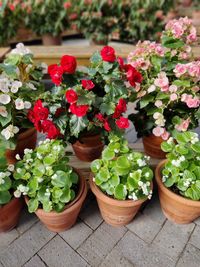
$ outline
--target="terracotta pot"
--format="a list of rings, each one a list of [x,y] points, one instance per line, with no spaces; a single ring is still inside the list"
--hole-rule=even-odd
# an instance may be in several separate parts
[[[101,155],[104,145],[101,139],[100,135],[90,135],[83,137],[79,140],[75,142],[72,146],[76,156],[81,160],[83,161],[90,162],[96,159],[101,157]]]
[[[190,223],[194,220],[200,216],[200,201],[195,201],[188,199],[176,194],[164,186],[161,176],[161,171],[167,161],[168,160],[164,160],[160,162],[156,168],[155,174],[156,178],[156,181],[158,185],[158,189],[161,207],[164,214],[169,220],[179,224],[185,224]]]
[[[17,145],[15,149],[16,150],[6,150],[5,153],[6,159],[9,164],[13,164],[17,161],[15,157],[17,153],[18,154],[19,154],[21,158],[23,157],[25,148],[34,149],[36,146],[37,136],[37,132],[34,127],[29,129],[19,134],[17,141]]]
[[[90,45],[99,45],[104,46],[108,44],[108,39],[102,40],[97,40],[96,38],[92,38],[90,41]]]
[[[12,198],[12,200],[7,204],[0,207],[0,232],[4,232],[12,230],[17,224],[19,220],[20,213],[22,209],[23,205],[23,200],[19,198]]]
[[[44,34],[42,37],[42,41],[43,45],[48,46],[52,46],[61,45],[62,41],[61,35],[57,36],[54,36],[50,34]]]
[[[86,180],[79,174],[80,181],[78,194],[76,198],[70,203],[66,206],[63,212],[59,213],[53,211],[49,212],[45,212],[43,209],[39,209],[35,212],[38,217],[50,231],[57,232],[62,232],[70,228],[75,224],[81,208],[87,194],[87,187]],[[27,196],[24,198],[27,204],[29,200]]]
[[[151,134],[151,135],[143,137],[143,140],[142,138],[145,153],[153,158],[163,159],[166,158],[166,153],[161,150],[161,144],[164,140],[160,137],[154,136],[156,135]]]
[[[106,223],[107,223],[113,226],[121,226],[126,225],[131,222],[133,218],[134,218],[141,206],[147,199],[143,199],[135,201],[131,200],[117,200],[112,198],[105,195],[93,181],[93,177],[91,174],[89,182],[90,183],[90,187],[92,191],[96,197],[101,214]],[[152,187],[153,189],[153,185],[152,183]]]

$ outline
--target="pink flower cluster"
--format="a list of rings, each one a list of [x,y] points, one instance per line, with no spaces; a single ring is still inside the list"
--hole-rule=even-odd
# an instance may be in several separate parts
[[[169,90],[169,80],[165,72],[160,72],[157,77],[154,81],[154,85],[161,88],[161,91],[165,92]]]
[[[150,58],[152,55],[156,55],[162,57],[164,56],[164,49],[161,45],[161,44],[155,42],[145,41],[143,42],[139,41],[137,45],[135,50],[129,54],[127,59],[129,64],[138,69],[146,70],[150,68],[148,67],[151,67]]]
[[[154,128],[152,132],[155,136],[160,137],[164,140],[168,140],[168,139],[170,135],[170,133],[166,131],[166,129],[162,127],[158,126]]]
[[[196,108],[200,106],[200,98],[197,96],[194,97],[190,94],[188,94],[184,93],[181,97],[181,101],[185,103],[186,103],[186,105],[190,108]]]
[[[175,66],[174,72],[176,76],[178,78],[184,75],[184,76],[189,77],[187,76],[194,78],[195,82],[196,82],[200,81],[200,60],[196,61],[190,62],[186,64],[180,64],[180,63]]]
[[[168,35],[173,37],[175,38],[182,39],[187,42],[186,43],[190,44],[196,41],[197,39],[197,34],[196,29],[192,24],[192,20],[187,17],[185,17],[183,18],[171,20],[166,24],[165,30],[167,34]]]

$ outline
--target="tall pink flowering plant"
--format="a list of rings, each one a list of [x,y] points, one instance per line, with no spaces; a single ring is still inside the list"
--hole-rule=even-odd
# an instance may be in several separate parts
[[[139,136],[148,135],[152,133],[156,136],[161,136],[165,141],[175,129],[179,131],[187,131],[187,129],[194,128],[198,125],[198,120],[200,117],[200,61],[193,59],[190,45],[197,40],[196,30],[192,24],[191,20],[186,17],[178,20],[173,20],[168,22],[162,35],[162,42],[158,43],[147,41],[137,43],[136,50],[129,54],[128,59],[128,63],[142,73],[143,79],[142,83],[136,88],[136,93],[137,105],[136,107],[137,113],[131,114],[129,118],[133,121]]]

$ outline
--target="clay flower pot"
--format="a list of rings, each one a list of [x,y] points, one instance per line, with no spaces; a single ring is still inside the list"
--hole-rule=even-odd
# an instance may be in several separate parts
[[[77,158],[83,161],[90,162],[96,159],[101,157],[101,155],[104,145],[101,140],[101,139],[100,135],[89,135],[83,137],[77,141],[72,145],[74,151]]]
[[[17,162],[16,157],[15,159],[16,154],[19,154],[21,158],[23,157],[25,148],[33,149],[36,147],[37,135],[35,128],[31,128],[29,129],[24,131],[18,135],[17,144],[15,150],[9,150],[9,149],[5,151],[6,161],[7,159],[8,164],[13,164]]]
[[[131,222],[137,213],[141,206],[147,199],[143,199],[135,201],[131,200],[117,200],[112,198],[105,195],[93,181],[93,177],[91,174],[89,182],[90,183],[90,187],[92,191],[96,197],[101,214],[106,223],[107,223],[113,226],[121,226],[126,225]],[[153,185],[151,185],[152,187],[153,189]]]
[[[160,162],[156,168],[155,174],[156,178],[156,181],[158,185],[158,189],[161,207],[164,214],[168,219],[178,224],[186,224],[191,222],[200,216],[200,201],[197,201],[191,200],[176,194],[170,190],[166,187],[164,185],[162,181],[162,176],[161,171],[165,164],[167,160],[164,160]]]
[[[55,36],[54,36],[50,34],[44,34],[42,37],[42,42],[44,46],[54,46],[61,45],[62,41],[61,35]]]
[[[161,144],[164,140],[160,137],[154,136],[156,135],[151,134],[151,135],[143,137],[142,141],[143,141],[144,150],[146,154],[153,158],[162,159],[166,158],[166,153],[161,150]]]
[[[7,204],[6,204],[1,207],[0,208],[0,232],[6,232],[12,230],[17,224],[19,220],[20,215],[23,205],[23,200],[19,198],[12,198],[12,200]]]
[[[75,224],[81,208],[87,194],[87,187],[86,180],[79,174],[80,181],[78,194],[76,198],[70,203],[66,206],[63,212],[59,213],[53,211],[49,212],[45,212],[43,209],[39,209],[35,212],[38,217],[42,222],[50,231],[57,232],[62,232],[70,228]],[[29,200],[27,196],[24,198],[27,204]]]

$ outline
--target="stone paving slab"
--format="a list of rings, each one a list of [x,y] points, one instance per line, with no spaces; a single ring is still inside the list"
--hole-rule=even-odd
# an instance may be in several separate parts
[[[25,267],[46,267],[46,265],[41,259],[38,255],[36,255],[30,259],[24,266]]]
[[[188,244],[185,249],[183,255],[178,262],[179,263],[175,266],[178,267],[199,267],[200,265],[200,250],[193,246],[194,245]]]

